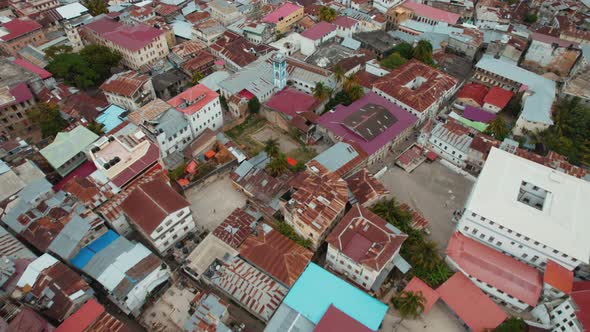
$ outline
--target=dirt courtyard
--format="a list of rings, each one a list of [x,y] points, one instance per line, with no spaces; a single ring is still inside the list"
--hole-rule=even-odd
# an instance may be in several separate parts
[[[185,193],[186,198],[190,203],[194,218],[198,226],[204,227],[204,229],[211,231],[221,224],[226,217],[229,216],[234,209],[245,206],[246,202],[246,197],[240,192],[233,187],[231,180],[227,175],[210,183],[188,189]]]
[[[451,310],[440,300],[439,300],[426,315],[416,320],[405,320],[399,324],[398,323],[400,319],[394,309],[390,308],[384,318],[380,332],[416,332],[420,331],[427,332],[462,332],[466,330],[461,321],[455,317]]]
[[[267,125],[258,131],[251,135],[253,138],[262,144],[264,144],[267,139],[273,138],[278,140],[281,152],[288,153],[299,148],[299,144],[295,142],[289,137],[283,133]]]
[[[472,187],[474,183],[465,177],[450,170],[439,162],[424,163],[409,174],[397,166],[388,169],[379,179],[384,185],[399,202],[404,202],[424,215],[430,223],[429,228],[431,232],[430,236],[437,244],[442,254],[445,250],[449,239],[455,228],[455,223],[452,222],[453,212],[463,208]]]

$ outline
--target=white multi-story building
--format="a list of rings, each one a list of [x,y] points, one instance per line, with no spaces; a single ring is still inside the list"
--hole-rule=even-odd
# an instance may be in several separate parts
[[[403,259],[398,254],[402,244],[408,236],[361,205],[357,203],[344,217],[327,238],[328,248],[326,259],[327,267],[345,276],[358,285],[365,289],[375,291],[379,289],[395,265],[399,265],[403,273],[408,271],[404,268]]]
[[[570,270],[590,263],[590,242],[588,238],[590,231],[590,209],[586,207],[590,193],[590,184],[585,181],[493,147],[466,203],[464,212],[457,226],[459,232],[544,271],[549,259]]]
[[[398,5],[404,2],[404,0],[375,0],[373,3],[374,8],[375,8],[382,13],[386,13],[389,9]]]
[[[201,83],[185,91],[168,101],[169,104],[185,115],[191,129],[193,137],[197,137],[207,128],[214,131],[223,127],[223,114],[218,94]]]
[[[190,205],[185,199],[166,183],[161,180],[155,180],[150,182],[139,185],[125,200],[121,205],[123,211],[130,222],[138,232],[142,234],[145,239],[162,254],[177,242],[181,240],[190,232],[194,230],[196,226],[190,209]]]
[[[156,98],[155,92],[153,86],[150,76],[141,74],[134,71],[126,71],[126,72],[115,74],[104,82],[99,88],[104,92],[109,103],[119,106],[127,110],[134,111],[138,109]]]
[[[461,168],[464,167],[469,156],[470,148],[474,136],[467,127],[465,127],[451,119],[448,119],[446,123],[437,123],[430,133],[428,140],[426,140],[426,135],[420,137],[418,142],[429,149],[435,152],[444,159]]]

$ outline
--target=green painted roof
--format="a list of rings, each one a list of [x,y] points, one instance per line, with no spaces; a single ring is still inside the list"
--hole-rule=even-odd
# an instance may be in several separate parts
[[[69,132],[60,132],[52,143],[40,151],[40,152],[55,169],[57,169],[80,152],[85,150],[88,146],[100,137],[85,127],[80,125]]]

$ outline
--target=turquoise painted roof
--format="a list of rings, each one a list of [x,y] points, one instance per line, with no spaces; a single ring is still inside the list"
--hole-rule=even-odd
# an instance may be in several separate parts
[[[122,115],[128,111],[116,105],[110,105],[109,107],[102,111],[96,119],[96,121],[104,125],[104,132],[107,133],[122,123],[126,117],[126,115],[123,117]]]

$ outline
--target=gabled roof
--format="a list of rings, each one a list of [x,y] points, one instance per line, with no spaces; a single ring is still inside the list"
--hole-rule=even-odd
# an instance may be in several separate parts
[[[202,84],[199,84],[186,90],[180,94],[167,101],[171,105],[176,108],[181,112],[187,115],[191,115],[197,112],[209,103],[219,97],[217,93]]]
[[[506,106],[513,96],[512,92],[499,87],[494,86],[490,90],[486,95],[484,99],[484,104],[490,104],[502,109]]]
[[[411,1],[406,1],[402,6],[410,9],[418,16],[426,17],[436,21],[444,22],[450,24],[456,24],[461,16],[458,14],[453,13],[422,4]]]
[[[301,113],[313,111],[315,106],[317,106],[317,101],[314,97],[310,95],[290,87],[286,87],[274,95],[264,104],[271,109],[284,114],[292,118]]]
[[[165,33],[165,31],[143,24],[126,25],[107,17],[103,17],[83,26],[83,29],[87,29],[92,31],[102,37],[123,48],[133,51],[137,51],[145,47],[161,35]]]
[[[473,332],[483,332],[489,329],[493,329],[500,325],[509,316],[475,285],[461,272],[457,272],[436,290],[440,297]]]
[[[457,94],[457,98],[462,98],[471,99],[478,103],[479,106],[482,106],[484,102],[484,98],[485,98],[488,92],[488,88],[482,84],[474,83],[465,84]]]
[[[403,233],[372,212],[357,203],[351,209],[338,224],[326,239],[327,243],[354,261],[363,265],[375,271],[381,271],[394,257],[407,237],[407,235]]]
[[[127,198],[121,205],[123,210],[135,225],[143,229],[146,234],[150,234],[170,215],[190,205],[187,201],[170,186],[163,181],[158,180],[139,185]]]
[[[77,154],[85,150],[88,146],[99,138],[97,135],[85,127],[80,125],[68,132],[62,132],[58,133],[54,141],[46,147],[40,150],[41,155],[56,169],[58,168],[71,159]]]
[[[296,4],[289,2],[285,2],[285,3],[262,19],[262,22],[271,23],[277,23],[290,15],[296,11],[302,8],[302,7]]]
[[[337,29],[337,26],[331,23],[325,22],[326,21],[321,21],[310,28],[304,31],[301,35],[302,36],[315,41],[316,40],[320,39],[325,36],[334,31]]]
[[[111,93],[124,96],[129,97],[133,96],[135,92],[139,90],[144,84],[150,80],[149,76],[138,73],[134,71],[127,71],[122,73],[116,74],[112,76],[103,83],[100,87],[101,90]]]
[[[349,177],[345,179],[352,194],[361,205],[387,195],[389,192],[382,183],[377,180],[365,167]]]
[[[53,332],[104,332],[107,330],[110,332],[131,332],[132,330],[126,325],[107,312],[103,306],[94,299],[92,299],[87,302],[79,309],[60,324]]]
[[[420,293],[425,298],[423,314],[427,314],[432,308],[440,296],[437,292],[420,279],[418,277],[414,276],[404,289],[404,291],[407,291],[415,293]]]
[[[289,287],[293,285],[299,277],[313,256],[313,252],[304,248],[286,237],[266,224],[262,224],[257,230],[257,232],[247,237],[240,247],[240,256],[255,266],[261,269],[285,285]]]
[[[16,18],[4,24],[3,23],[2,28],[6,29],[8,33],[1,36],[0,37],[3,41],[7,42],[39,29],[43,27],[40,24],[34,21],[29,19],[24,19]]]
[[[53,74],[44,69],[33,64],[23,59],[14,59],[14,63],[23,68],[36,74],[42,79],[44,80],[48,78],[52,77]]]
[[[350,28],[354,26],[354,25],[358,23],[358,21],[354,19],[347,16],[338,16],[332,23],[337,26],[339,26],[345,28]]]
[[[254,227],[255,218],[240,208],[236,208],[213,232],[215,236],[232,247],[236,249],[241,245],[248,235],[252,233]]]
[[[333,332],[337,331],[356,332],[368,332],[372,331],[372,330],[340,310],[333,305],[330,305],[328,309],[321,319],[318,323],[313,330],[313,332]]]
[[[545,268],[544,278],[544,282],[559,290],[566,294],[571,294],[574,280],[574,273],[557,263],[549,259]]]
[[[467,274],[504,292],[533,307],[537,306],[543,287],[543,283],[541,273],[536,269],[468,237],[456,232],[450,239],[446,252],[449,257]]]

